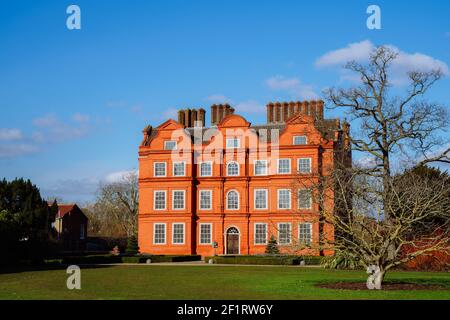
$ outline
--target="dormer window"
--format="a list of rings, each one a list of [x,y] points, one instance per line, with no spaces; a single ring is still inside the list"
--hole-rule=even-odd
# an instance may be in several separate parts
[[[177,145],[176,141],[170,140],[164,142],[164,150],[175,150],[177,149]]]
[[[296,145],[303,145],[307,144],[307,137],[305,136],[294,136],[293,139],[293,144]]]
[[[231,138],[227,138],[226,143],[226,147],[229,149],[235,149],[240,147],[240,142],[239,138],[235,137]]]

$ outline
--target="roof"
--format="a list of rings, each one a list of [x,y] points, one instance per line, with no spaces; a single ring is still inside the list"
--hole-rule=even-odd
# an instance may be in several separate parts
[[[315,120],[315,126],[322,134],[325,139],[332,140],[336,139],[334,133],[339,130],[341,130],[340,122],[339,119],[324,119],[320,120]],[[193,144],[204,143],[208,143],[211,136],[218,127],[188,127],[184,129],[192,139]],[[281,131],[286,127],[286,123],[275,123],[277,124],[272,124],[254,125],[250,126],[250,129],[254,129],[259,136],[265,138],[267,135],[267,142],[270,143],[272,136],[272,130],[275,129]],[[147,133],[146,137],[142,143],[142,146],[149,146],[151,141],[154,139],[157,134],[158,129],[149,126],[144,129]],[[207,135],[203,134],[208,130],[214,130],[211,135]],[[201,132],[201,135],[195,134],[193,132]],[[199,137],[202,141],[197,141]]]
[[[58,203],[58,210],[59,208],[58,215],[60,217],[62,217],[73,210],[76,205],[77,204],[63,204],[59,205]]]

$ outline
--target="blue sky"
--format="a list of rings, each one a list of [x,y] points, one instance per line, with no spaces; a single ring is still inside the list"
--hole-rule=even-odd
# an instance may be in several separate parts
[[[213,102],[229,102],[252,123],[263,123],[265,119],[264,105],[269,101],[302,99],[319,96],[324,87],[346,84],[346,76],[340,68],[343,59],[358,53],[363,54],[374,45],[387,44],[394,46],[402,53],[403,61],[399,69],[411,66],[429,67],[440,66],[448,72],[450,61],[450,1],[160,1],[44,1],[0,0],[0,178],[28,177],[39,186],[44,196],[58,196],[68,201],[90,201],[99,182],[112,180],[121,172],[137,168],[137,150],[142,137],[141,130],[147,124],[157,125],[173,115],[177,108],[202,106],[208,111]],[[450,105],[450,80],[448,75],[430,91],[429,98]],[[380,5],[382,17],[382,30],[369,30],[366,26],[366,8],[371,4]],[[82,30],[67,30],[66,25],[66,9],[71,3],[81,7]],[[329,117],[344,117],[336,112],[326,112]]]

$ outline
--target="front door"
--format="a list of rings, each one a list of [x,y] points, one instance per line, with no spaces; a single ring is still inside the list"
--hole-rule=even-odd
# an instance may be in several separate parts
[[[236,228],[232,227],[233,228],[229,228],[227,232],[227,254],[239,254],[239,232]]]

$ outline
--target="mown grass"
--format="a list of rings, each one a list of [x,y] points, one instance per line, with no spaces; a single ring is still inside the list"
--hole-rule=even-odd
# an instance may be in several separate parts
[[[28,271],[0,274],[0,299],[171,299],[368,299],[450,299],[450,273],[418,272],[405,272],[395,271],[388,273],[386,281],[402,281],[426,284],[437,284],[445,286],[448,290],[401,291],[336,290],[316,287],[315,284],[323,282],[350,281],[366,281],[366,274],[362,271],[327,270],[320,268],[311,268],[276,266],[265,267],[259,266],[172,266],[156,265],[129,265],[94,268],[81,267],[81,290],[68,290],[66,286],[67,275],[64,269],[56,270]]]

